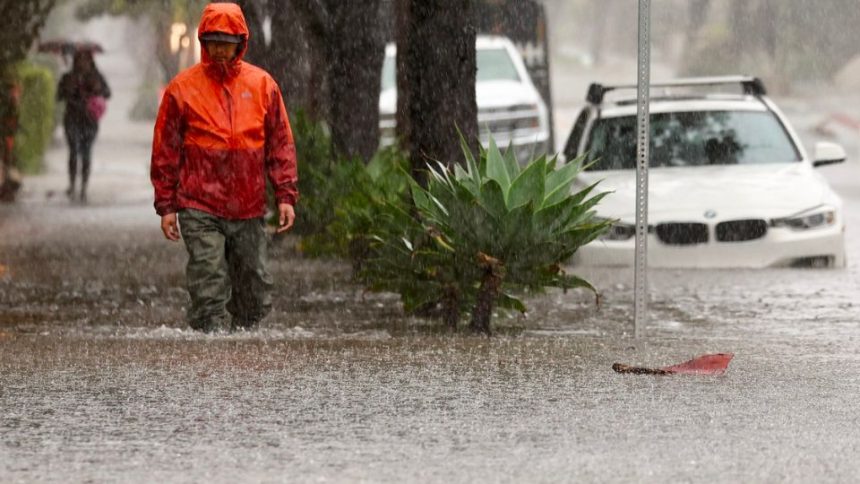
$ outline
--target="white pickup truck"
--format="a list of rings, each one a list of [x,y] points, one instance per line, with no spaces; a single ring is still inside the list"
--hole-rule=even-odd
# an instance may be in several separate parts
[[[534,156],[549,152],[550,127],[547,106],[534,85],[530,77],[520,54],[512,42],[505,37],[480,35],[476,38],[477,62],[476,96],[480,137],[483,145],[488,146],[490,134],[502,149],[512,144],[520,162],[524,163]],[[380,125],[381,145],[386,146],[394,142],[395,136],[397,98],[395,69],[396,61],[396,46],[388,43],[383,66],[382,87],[379,104],[380,108]]]

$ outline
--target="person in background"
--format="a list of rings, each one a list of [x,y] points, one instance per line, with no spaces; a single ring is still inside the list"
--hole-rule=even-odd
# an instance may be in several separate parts
[[[65,102],[64,127],[69,149],[69,186],[66,194],[74,200],[79,159],[81,163],[81,178],[79,198],[82,202],[86,202],[86,193],[90,172],[92,148],[98,129],[100,119],[105,109],[105,101],[111,94],[108,84],[95,65],[92,52],[81,49],[74,54],[72,69],[60,78],[57,95],[58,99]]]
[[[267,240],[264,218],[267,208],[266,177],[273,187],[279,215],[279,233],[292,227],[295,217],[294,206],[298,198],[295,144],[280,89],[272,77],[263,70],[242,60],[248,44],[249,32],[240,6],[230,3],[215,3],[205,6],[197,34],[202,46],[201,62],[177,75],[168,85],[162,98],[155,126],[151,162],[151,179],[155,192],[154,208],[161,219],[162,233],[170,241],[184,240],[188,256],[186,280],[191,302],[186,316],[191,329],[205,332],[248,330],[258,324],[271,310],[273,280],[267,269]]]

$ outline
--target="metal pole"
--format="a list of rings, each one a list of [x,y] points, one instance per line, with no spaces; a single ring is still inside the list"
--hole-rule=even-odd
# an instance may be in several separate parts
[[[637,113],[637,168],[636,213],[635,264],[634,277],[634,337],[638,339],[647,321],[647,247],[648,225],[648,176],[650,129],[650,111],[649,107],[650,91],[650,0],[639,0],[638,17],[639,21],[638,34],[638,64],[637,87],[638,94]]]

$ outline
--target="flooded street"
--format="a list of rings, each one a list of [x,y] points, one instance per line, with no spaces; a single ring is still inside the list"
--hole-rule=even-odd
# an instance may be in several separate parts
[[[860,475],[857,401],[860,385],[860,323],[858,319],[860,200],[848,179],[856,165],[836,166],[849,220],[847,270],[651,271],[652,317],[641,341],[632,340],[632,273],[625,269],[591,269],[582,273],[604,293],[600,309],[587,294],[554,292],[530,299],[529,317],[500,317],[501,334],[492,339],[440,333],[435,325],[402,317],[396,296],[365,294],[350,282],[346,264],[303,259],[291,249],[295,241],[289,238],[275,246],[276,311],[258,332],[224,336],[204,336],[184,329],[183,246],[163,241],[150,207],[143,159],[120,156],[94,173],[92,203],[84,207],[46,196],[49,185],[63,183],[57,172],[32,179],[20,204],[2,207],[0,303],[0,481],[9,482],[291,481],[296,482],[556,482],[560,481],[643,482],[735,482],[739,481],[846,482]],[[735,352],[728,373],[720,377],[619,376],[610,370],[614,361],[660,367],[706,352]],[[146,146],[112,141],[108,133],[96,150],[100,160],[123,151],[145,156]],[[50,155],[62,159],[60,147]]]
[[[436,324],[403,316],[396,295],[366,293],[352,283],[347,263],[302,258],[290,236],[272,246],[276,309],[256,332],[204,336],[185,328],[184,247],[162,239],[147,176],[152,125],[126,121],[122,94],[111,105],[96,144],[89,205],[72,204],[64,197],[66,148],[60,143],[50,148],[45,174],[27,178],[19,202],[0,207],[0,482],[612,482],[854,482],[860,474],[860,163],[850,145],[848,163],[820,169],[846,201],[848,264],[846,269],[694,270],[651,270],[651,318],[640,340],[632,339],[632,269],[574,268],[603,293],[599,308],[588,293],[554,291],[528,298],[529,316],[498,315],[499,334],[492,338],[447,334]],[[677,363],[711,351],[736,353],[725,376],[632,376],[613,373],[613,362],[655,367]],[[807,99],[782,104],[809,146],[813,126],[829,108]],[[107,52],[101,60],[117,94],[134,90],[137,82],[120,74],[131,68],[127,54]]]

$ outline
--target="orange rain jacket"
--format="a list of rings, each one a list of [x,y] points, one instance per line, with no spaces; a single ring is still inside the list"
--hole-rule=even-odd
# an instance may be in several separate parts
[[[201,62],[177,75],[168,85],[162,99],[155,127],[151,163],[151,180],[155,189],[155,210],[160,215],[174,213],[183,208],[197,209],[226,219],[247,219],[264,216],[266,209],[266,174],[269,179],[279,203],[295,204],[298,198],[295,147],[287,114],[278,85],[266,71],[241,60],[246,50],[249,32],[240,6],[228,3],[214,3],[205,7],[198,31],[198,36],[208,32],[221,32],[244,37],[235,59],[226,65],[213,62],[203,48]]]

